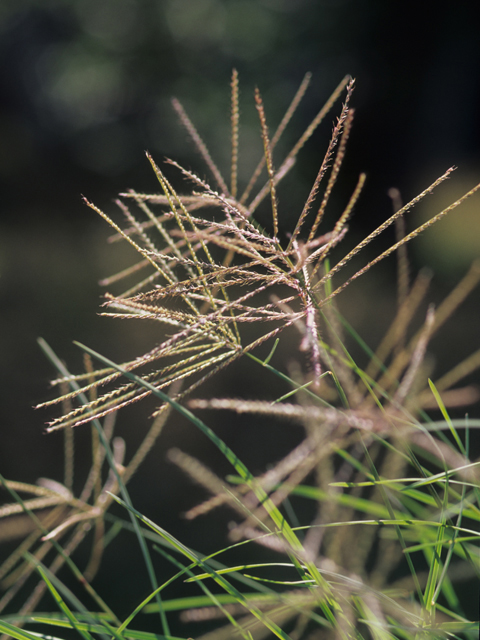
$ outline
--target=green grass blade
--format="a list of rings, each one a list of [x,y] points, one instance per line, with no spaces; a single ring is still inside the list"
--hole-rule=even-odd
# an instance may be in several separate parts
[[[115,476],[123,498],[127,504],[131,504],[130,497],[116,465],[114,459],[110,446],[105,437],[104,431],[98,419],[93,419],[92,423],[97,431],[110,467]],[[153,591],[157,589],[158,584],[153,566],[146,543],[141,534],[141,529],[136,518],[129,514],[133,525],[142,554]],[[43,338],[39,338],[38,343],[45,354],[59,372],[66,378],[71,378],[71,375],[61,360],[57,357],[55,353]],[[161,607],[161,600],[158,599],[160,617],[163,631],[165,635],[169,635],[169,628],[167,618]],[[73,390],[78,390],[79,386],[75,380],[70,380],[69,383]],[[78,396],[79,401],[83,404],[89,402],[83,393]]]
[[[191,549],[195,554],[210,565],[213,569],[218,570],[225,569],[227,566],[215,559],[215,557],[234,548],[254,543],[250,538],[231,545],[224,549],[218,550],[211,554],[206,556],[195,550]],[[237,581],[248,587],[261,593],[268,594],[276,593],[272,589],[265,587],[246,578],[241,574],[231,574]],[[153,532],[142,528],[142,533],[145,538],[165,547],[171,550],[171,545],[161,537]],[[134,531],[131,523],[124,520],[117,520],[118,524],[127,531]],[[149,605],[149,610],[153,611],[153,609],[156,605]],[[113,517],[106,513],[106,520]],[[270,533],[269,535],[274,535]]]
[[[153,385],[82,344],[75,342],[79,347],[96,359],[120,372],[129,379],[148,390],[163,401],[167,402],[183,416],[191,422],[213,442],[255,494],[260,503],[265,507],[277,528],[278,532],[282,535],[292,551],[294,557],[303,555],[303,547],[295,534],[279,510],[269,498],[267,493],[263,490],[245,465],[223,441],[206,425],[190,411],[178,403]],[[321,586],[330,605],[335,607],[335,602],[332,597],[329,585],[323,578],[315,565],[312,561],[306,561],[307,570],[315,580],[318,586]],[[327,606],[323,610],[333,624],[335,622],[330,610]]]
[[[238,633],[248,639],[248,635],[244,631],[236,620],[223,605],[223,604],[217,595],[213,594],[206,585],[200,582],[199,585],[208,600],[207,606],[212,604],[221,610],[234,629],[236,629]],[[154,549],[168,560],[189,576],[187,582],[195,578],[195,575],[191,569],[194,566],[186,567],[171,555],[158,547]],[[225,594],[228,596],[231,594]]]
[[[423,596],[420,584],[413,563],[409,554],[405,555],[409,567],[420,602],[423,608]],[[372,475],[375,477],[376,481],[380,480],[378,473],[367,447],[364,444],[364,448],[366,459],[369,462]],[[389,499],[383,487],[379,485],[380,492],[387,508],[390,514],[390,518],[393,520],[394,511]],[[406,544],[401,530],[398,525],[394,525],[399,542],[404,551],[406,548]]]
[[[29,553],[25,553],[25,558],[35,566],[35,568],[41,568],[51,583],[65,601],[69,602],[71,607],[73,607],[89,621],[89,623],[95,623],[95,618],[91,616],[87,609],[83,604],[61,581],[57,576],[34,556]],[[109,625],[108,628],[102,630],[101,637],[105,640],[109,640],[109,635],[106,635],[106,632],[111,633]],[[115,616],[111,612],[111,619],[116,620]],[[121,640],[121,638],[117,638],[117,640]]]
[[[41,639],[62,640],[62,639],[35,632],[24,632],[11,625],[6,622],[8,620],[24,623],[41,624],[68,629],[73,629],[72,625],[66,617],[62,618],[55,614],[45,613],[40,613],[21,616],[12,615],[6,616],[0,622],[0,630],[2,630],[1,624],[8,624],[9,628],[14,629],[18,632],[28,634],[25,636],[18,636],[18,640],[37,640]],[[128,629],[128,639],[137,640],[185,640],[184,638],[173,636],[166,636],[145,631]],[[93,624],[81,620],[77,620],[77,627],[93,633],[101,633],[105,631],[105,622],[102,618],[101,623]],[[115,630],[111,627],[108,627],[113,636]],[[90,613],[90,617],[96,614]],[[125,636],[119,636],[124,640]]]
[[[467,455],[463,444],[451,420],[447,410],[443,401],[440,394],[436,388],[432,380],[428,378],[428,383],[437,403],[440,410],[454,438],[458,448],[462,453],[463,455]]]
[[[270,352],[263,362],[263,363],[265,366],[269,363],[275,352],[279,343],[279,338],[276,338],[276,339],[272,348]]]
[[[210,595],[200,596],[188,596],[179,598],[175,598],[171,600],[164,600],[164,605],[167,611],[181,611],[205,607],[211,605],[212,601]],[[276,602],[279,596],[274,592],[273,595],[261,594],[254,592],[249,592],[242,595],[248,600],[265,601],[265,603]],[[222,605],[233,604],[237,604],[236,598],[229,594],[215,594],[215,599]],[[156,610],[156,604],[146,606],[144,613],[151,613]]]
[[[222,576],[212,569],[189,549],[168,532],[117,497],[112,495],[115,500],[126,508],[131,509],[133,514],[141,520],[145,524],[151,528],[164,538],[171,544],[173,548],[179,551],[192,562],[196,563],[200,566],[228,593],[236,598],[237,602],[245,606],[249,612],[259,619],[270,631],[283,640],[291,640],[289,636],[284,632],[274,623],[269,620],[258,608],[251,605],[247,599]],[[125,628],[125,623],[117,631],[122,632]]]
[[[26,631],[18,628],[10,624],[4,620],[0,619],[0,632],[16,640],[39,640],[39,638],[47,639],[52,640],[62,640],[61,638],[51,637],[53,636],[48,637],[42,634],[32,633]]]
[[[63,612],[70,622],[75,630],[86,640],[93,640],[93,636],[86,630],[78,627],[76,617],[66,604],[53,584],[44,568],[40,563],[36,562],[36,569],[41,576],[60,610]]]
[[[275,368],[268,363],[268,358],[264,361],[258,358],[248,351],[244,354],[258,364],[265,368],[284,381],[293,387],[294,392],[299,391],[301,388],[310,398],[326,407],[332,408],[333,406],[308,389],[303,385],[299,384],[292,379]]]

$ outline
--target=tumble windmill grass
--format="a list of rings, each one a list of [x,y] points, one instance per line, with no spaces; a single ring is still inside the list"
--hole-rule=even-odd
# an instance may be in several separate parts
[[[173,106],[210,172],[216,187],[170,160],[193,190],[185,194],[177,192],[150,154],[146,154],[161,186],[162,194],[122,193],[117,202],[127,224],[123,228],[93,203],[85,202],[116,230],[112,240],[128,242],[141,257],[132,267],[102,282],[107,286],[135,277],[135,284],[118,295],[107,294],[103,315],[121,319],[157,322],[168,330],[148,352],[120,366],[86,348],[104,367],[72,376],[44,345],[60,373],[61,396],[40,406],[63,402],[63,414],[49,423],[48,432],[64,429],[71,439],[71,428],[93,422],[94,456],[91,475],[79,499],[74,498],[67,470],[66,491],[45,482],[41,503],[22,501],[2,514],[61,504],[64,510],[36,524],[38,530],[0,570],[0,575],[13,575],[15,565],[25,578],[37,567],[44,581],[21,612],[23,616],[37,606],[39,593],[55,583],[39,565],[54,545],[59,558],[51,569],[53,575],[84,538],[92,522],[96,527],[96,546],[83,580],[87,585],[98,568],[105,533],[104,516],[115,495],[122,491],[125,506],[170,549],[187,557],[190,566],[182,568],[215,605],[204,616],[226,615],[228,624],[202,637],[214,640],[229,637],[261,638],[270,633],[282,638],[349,637],[414,637],[416,633],[471,633],[472,625],[466,618],[448,573],[454,554],[480,576],[476,531],[463,520],[479,523],[479,474],[457,430],[479,422],[452,422],[447,406],[467,405],[479,399],[476,387],[452,388],[480,364],[478,351],[433,384],[424,366],[429,340],[480,281],[480,263],[476,264],[436,311],[430,306],[423,327],[408,339],[412,319],[427,292],[430,277],[422,271],[410,286],[405,244],[478,191],[480,185],[406,236],[398,226],[397,242],[334,288],[332,283],[349,261],[450,175],[452,168],[405,206],[397,205],[393,215],[332,266],[329,257],[347,234],[347,225],[366,179],[362,173],[333,229],[317,235],[344,159],[354,113],[350,106],[355,81],[346,77],[282,161],[277,159],[277,145],[307,89],[311,75],[306,76],[278,128],[270,138],[262,97],[257,88],[255,98],[264,153],[243,193],[238,190],[239,86],[235,70],[231,82],[231,160],[229,187],[180,102]],[[155,442],[172,407],[190,420],[223,452],[237,474],[224,480],[178,448],[169,452],[170,459],[210,492],[213,497],[185,514],[192,519],[222,505],[234,510],[237,520],[229,533],[232,543],[254,541],[287,556],[292,577],[262,594],[242,594],[224,575],[237,579],[250,565],[222,569],[196,554],[132,508],[125,487]],[[351,336],[364,346],[335,306],[335,297],[374,265],[398,251],[401,272],[398,314],[375,354],[364,348],[371,361],[359,366],[346,347]],[[305,430],[305,438],[282,460],[257,479],[224,443],[191,410],[226,410],[298,422]],[[301,149],[343,94],[345,98],[316,178],[292,231],[285,233],[276,189],[291,169]],[[231,398],[189,399],[187,410],[183,401],[206,381],[242,356],[250,358],[289,384],[292,391],[272,402]],[[128,465],[124,465],[119,440],[116,453],[110,451],[111,421],[119,410],[152,394],[161,400],[152,427]],[[280,371],[255,355],[256,348],[268,342],[275,349],[282,332],[290,326],[299,331],[298,351],[309,360],[305,373]],[[164,636],[170,636],[165,602],[143,603],[122,623],[98,597],[96,602],[120,637],[132,637],[129,626],[140,610],[160,612]],[[288,521],[289,499],[298,495],[317,502],[315,521],[297,531]],[[152,597],[169,584],[158,585],[145,541],[145,530],[133,519],[150,576]],[[271,234],[255,221],[255,212],[268,197],[271,205]],[[429,424],[425,411],[434,399],[445,421]],[[223,602],[202,583],[212,577],[228,597]],[[102,489],[99,473],[106,455],[112,473]],[[417,569],[410,556],[417,551],[423,553],[428,569]],[[399,579],[392,574],[404,557],[410,575]],[[4,481],[9,490],[38,493],[39,489]],[[21,565],[22,554],[43,535],[43,543]],[[57,541],[73,528],[74,534],[64,552]],[[111,633],[90,612],[98,632]],[[446,429],[453,435],[455,446],[442,433]],[[186,615],[194,620],[196,604]],[[267,181],[257,187],[263,172]]]

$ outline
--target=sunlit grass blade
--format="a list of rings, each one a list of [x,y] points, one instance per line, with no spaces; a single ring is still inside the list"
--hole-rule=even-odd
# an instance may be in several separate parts
[[[40,614],[32,614],[27,616],[15,615],[6,616],[4,620],[0,620],[0,631],[4,631],[1,624],[6,625],[12,630],[9,635],[20,640],[38,640],[42,638],[50,640],[64,640],[64,639],[49,635],[23,631],[12,625],[8,624],[7,620],[23,623],[43,624],[49,626],[67,629],[75,629],[66,616],[62,618],[59,614],[42,613]],[[109,624],[107,619],[101,617],[94,613],[89,613],[90,616],[99,620],[98,623],[85,622],[82,615],[77,616],[76,624],[77,628],[97,634],[105,631],[105,625],[107,625],[110,633],[114,635],[115,629]],[[128,638],[135,640],[185,640],[185,638],[171,635],[166,636],[140,630],[128,629]],[[13,635],[13,630],[27,635]],[[114,636],[120,638],[125,640],[125,636]]]
[[[39,640],[39,635],[40,634],[34,633],[30,633],[22,629],[20,629],[15,626],[10,624],[4,620],[0,619],[0,631],[8,637],[13,638],[17,640]],[[53,636],[48,636],[49,640],[63,640],[54,636]],[[41,637],[47,637],[45,636],[40,636]]]
[[[440,394],[436,388],[433,382],[429,378],[428,382],[431,390],[434,396],[440,410],[454,438],[459,450],[466,456],[465,448],[462,442],[459,437],[457,432],[451,420],[447,410],[443,402]]]
[[[56,575],[29,553],[26,553],[26,558],[42,576],[45,580],[44,575],[48,578],[47,586],[51,585],[56,591],[67,607],[67,600],[74,609],[82,615],[91,623],[95,621],[89,613],[87,609],[71,590],[66,587]],[[108,626],[100,632],[101,637],[106,640],[110,637],[111,630]],[[115,622],[115,617],[112,613],[111,618]],[[114,633],[113,635],[119,640],[122,640]],[[77,613],[75,613],[75,622],[77,622]],[[67,614],[67,618],[70,619]]]
[[[258,608],[251,605],[236,588],[198,557],[189,549],[168,532],[117,497],[113,496],[115,500],[129,510],[144,523],[169,542],[173,548],[180,552],[192,562],[196,563],[209,573],[212,578],[228,593],[236,598],[238,602],[244,605],[246,609],[261,621],[270,631],[283,640],[291,640],[289,636],[284,632],[274,623],[269,620]],[[119,632],[125,628],[123,625],[119,628]]]
[[[74,629],[79,633],[84,640],[93,640],[93,637],[89,631],[78,627],[76,617],[66,604],[49,578],[46,572],[40,563],[36,563],[36,569],[41,576],[60,610],[64,613]]]
[[[246,636],[244,631],[236,620],[224,606],[222,602],[217,595],[212,593],[208,587],[200,581],[199,585],[208,600],[208,605],[217,607],[229,621],[234,629],[241,635]],[[162,549],[156,546],[154,549],[166,558],[189,577],[186,581],[187,582],[196,577],[190,567],[186,567],[175,558]],[[226,593],[227,597],[234,598],[233,594]],[[217,575],[221,572],[217,570],[215,572]],[[189,606],[193,606],[192,601]],[[237,599],[233,600],[238,603]]]

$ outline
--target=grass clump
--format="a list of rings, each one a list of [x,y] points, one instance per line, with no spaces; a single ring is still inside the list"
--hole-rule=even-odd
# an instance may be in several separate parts
[[[468,430],[480,426],[474,419],[451,420],[449,408],[471,404],[479,398],[477,388],[457,384],[480,365],[478,351],[433,383],[426,355],[430,340],[480,280],[480,267],[477,262],[437,310],[430,306],[419,330],[410,328],[425,300],[431,275],[421,271],[412,283],[410,278],[405,244],[459,205],[479,188],[479,185],[408,235],[404,232],[403,215],[451,174],[451,168],[404,207],[393,191],[394,215],[340,259],[335,259],[365,180],[363,173],[331,230],[318,233],[341,168],[354,115],[350,106],[354,82],[346,77],[289,152],[280,161],[276,146],[310,83],[306,75],[283,120],[271,137],[260,91],[254,92],[264,153],[242,193],[239,189],[239,82],[235,71],[231,83],[231,167],[228,183],[212,159],[207,147],[179,102],[174,107],[214,180],[214,184],[167,160],[193,186],[187,193],[179,193],[150,155],[147,156],[161,186],[161,194],[125,193],[117,201],[126,225],[118,224],[92,202],[87,205],[98,212],[115,230],[112,240],[127,242],[138,252],[138,262],[103,282],[104,285],[127,282],[122,293],[106,295],[103,315],[127,320],[148,320],[166,326],[163,336],[148,352],[120,365],[85,346],[85,372],[73,376],[44,341],[41,346],[58,371],[59,397],[42,407],[61,402],[62,414],[49,423],[48,432],[63,429],[65,433],[65,484],[44,479],[31,486],[2,478],[11,500],[1,509],[2,523],[21,511],[33,520],[32,531],[0,567],[4,592],[0,605],[3,612],[32,583],[29,598],[11,614],[1,614],[0,629],[7,637],[37,638],[39,633],[64,637],[62,629],[89,639],[97,637],[142,639],[188,637],[188,627],[178,626],[177,611],[184,623],[210,620],[209,629],[196,636],[203,639],[476,637],[477,622],[463,609],[460,578],[478,578],[479,464],[471,459]],[[186,513],[190,520],[218,508],[230,509],[235,515],[227,547],[205,557],[140,513],[130,501],[127,486],[169,420],[179,413],[207,437],[231,464],[231,476],[222,477],[179,448],[168,451],[169,458],[212,496]],[[374,353],[336,308],[336,297],[356,279],[393,252],[399,257],[398,310],[391,326]],[[205,410],[271,418],[301,424],[304,438],[281,460],[257,477],[203,419]],[[150,596],[133,604],[127,616],[96,592],[94,581],[104,549],[120,531],[134,532],[150,582]],[[292,230],[283,229],[277,192],[305,143],[343,95],[343,104],[312,188]],[[267,401],[264,398],[194,397],[197,388],[241,357],[279,379],[288,391]],[[115,417],[119,410],[150,395],[160,401],[143,441],[127,462],[122,438],[114,438]],[[79,496],[73,494],[73,427],[91,424],[92,468]],[[344,266],[390,225],[397,225],[397,242],[339,284]],[[94,604],[87,607],[56,575],[65,564]],[[291,363],[277,363],[276,349],[281,341],[296,342],[296,356]],[[315,515],[312,522],[302,522],[295,506],[300,498],[313,502]],[[82,571],[73,559],[79,546],[90,539],[92,555]],[[172,566],[171,577],[159,580],[154,559],[159,552]],[[272,218],[269,231],[259,225],[254,215],[268,200]],[[195,594],[171,599],[168,586],[182,580]],[[157,634],[140,630],[146,613],[159,615]],[[57,610],[48,614],[37,611],[42,594],[49,592]],[[255,545],[265,549],[265,562],[249,562],[247,553]],[[222,554],[235,548],[246,561],[222,563]],[[124,506],[124,518],[109,514],[115,500]],[[443,419],[433,422],[426,411],[437,408]],[[171,624],[187,629],[183,636],[172,636]],[[350,344],[362,353],[362,363],[352,357]],[[259,347],[267,348],[268,357],[259,358]]]

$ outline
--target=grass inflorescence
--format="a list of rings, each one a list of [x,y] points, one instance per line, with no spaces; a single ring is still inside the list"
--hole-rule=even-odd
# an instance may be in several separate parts
[[[106,286],[125,284],[121,293],[106,295],[102,316],[161,324],[166,329],[149,351],[121,365],[83,345],[86,371],[73,375],[43,340],[39,342],[58,372],[59,397],[42,405],[63,407],[46,431],[65,430],[65,483],[42,478],[35,486],[0,478],[10,498],[0,510],[0,530],[21,515],[32,523],[17,548],[0,566],[2,613],[32,584],[27,600],[0,620],[3,634],[24,640],[38,637],[38,631],[60,638],[64,627],[85,638],[172,638],[171,621],[189,623],[210,620],[211,627],[196,637],[211,640],[230,638],[358,638],[475,637],[477,623],[462,606],[461,579],[480,577],[479,539],[480,503],[479,469],[470,452],[469,430],[480,426],[478,419],[452,419],[448,411],[478,401],[477,388],[457,385],[480,365],[479,351],[433,382],[426,357],[430,340],[480,281],[480,263],[476,263],[439,307],[430,306],[419,329],[411,329],[427,296],[431,275],[423,270],[410,282],[406,244],[473,194],[480,185],[406,235],[403,215],[452,174],[451,168],[404,207],[393,189],[394,214],[340,259],[336,259],[366,178],[361,174],[331,230],[319,232],[344,159],[354,114],[351,104],[354,81],[346,77],[283,159],[277,145],[307,89],[311,75],[305,77],[273,136],[259,89],[253,94],[264,152],[242,192],[239,173],[240,135],[239,78],[234,70],[231,83],[231,165],[227,182],[181,103],[172,103],[211,176],[208,180],[167,160],[191,188],[179,193],[150,154],[146,154],[162,190],[158,194],[123,192],[116,202],[125,222],[123,226],[86,199],[86,204],[110,224],[115,233],[111,240],[129,243],[139,255],[136,264],[102,282]],[[159,525],[137,511],[126,488],[169,420],[179,413],[213,443],[231,465],[231,475],[222,478],[200,460],[175,447],[167,457],[211,496],[184,514],[190,521],[221,507],[234,513],[226,547],[209,556],[188,547]],[[361,275],[394,252],[398,260],[398,306],[394,320],[374,353],[337,309],[336,297]],[[206,409],[300,424],[304,438],[285,456],[257,477],[205,421]],[[93,588],[104,550],[120,531],[135,533],[151,588],[147,598],[132,602],[130,614],[119,611]],[[292,229],[283,229],[278,188],[314,131],[339,101],[343,101],[316,178]],[[289,390],[273,398],[195,397],[202,384],[242,357]],[[126,462],[125,441],[113,436],[118,411],[148,396],[159,402],[143,441]],[[91,427],[92,457],[91,470],[78,497],[74,496],[74,427]],[[343,268],[390,225],[396,225],[396,242],[341,282]],[[237,548],[244,558],[253,545],[266,550],[265,562],[222,563],[222,553]],[[57,577],[64,564],[88,595],[88,607]],[[295,342],[295,361],[273,366],[280,341]],[[304,523],[294,509],[298,497],[314,504],[314,521]],[[73,559],[78,546],[91,541],[90,560],[82,570]],[[172,564],[171,577],[160,580],[154,568],[157,553]],[[141,630],[145,614],[159,615],[157,635]],[[268,199],[271,222],[263,229],[255,215]],[[40,614],[36,608],[47,591],[57,610]],[[169,585],[184,580],[188,595],[169,598]],[[124,506],[124,519],[108,512],[114,501]],[[364,354],[361,364],[353,358],[349,344]],[[433,422],[427,411],[440,410],[441,420]]]

